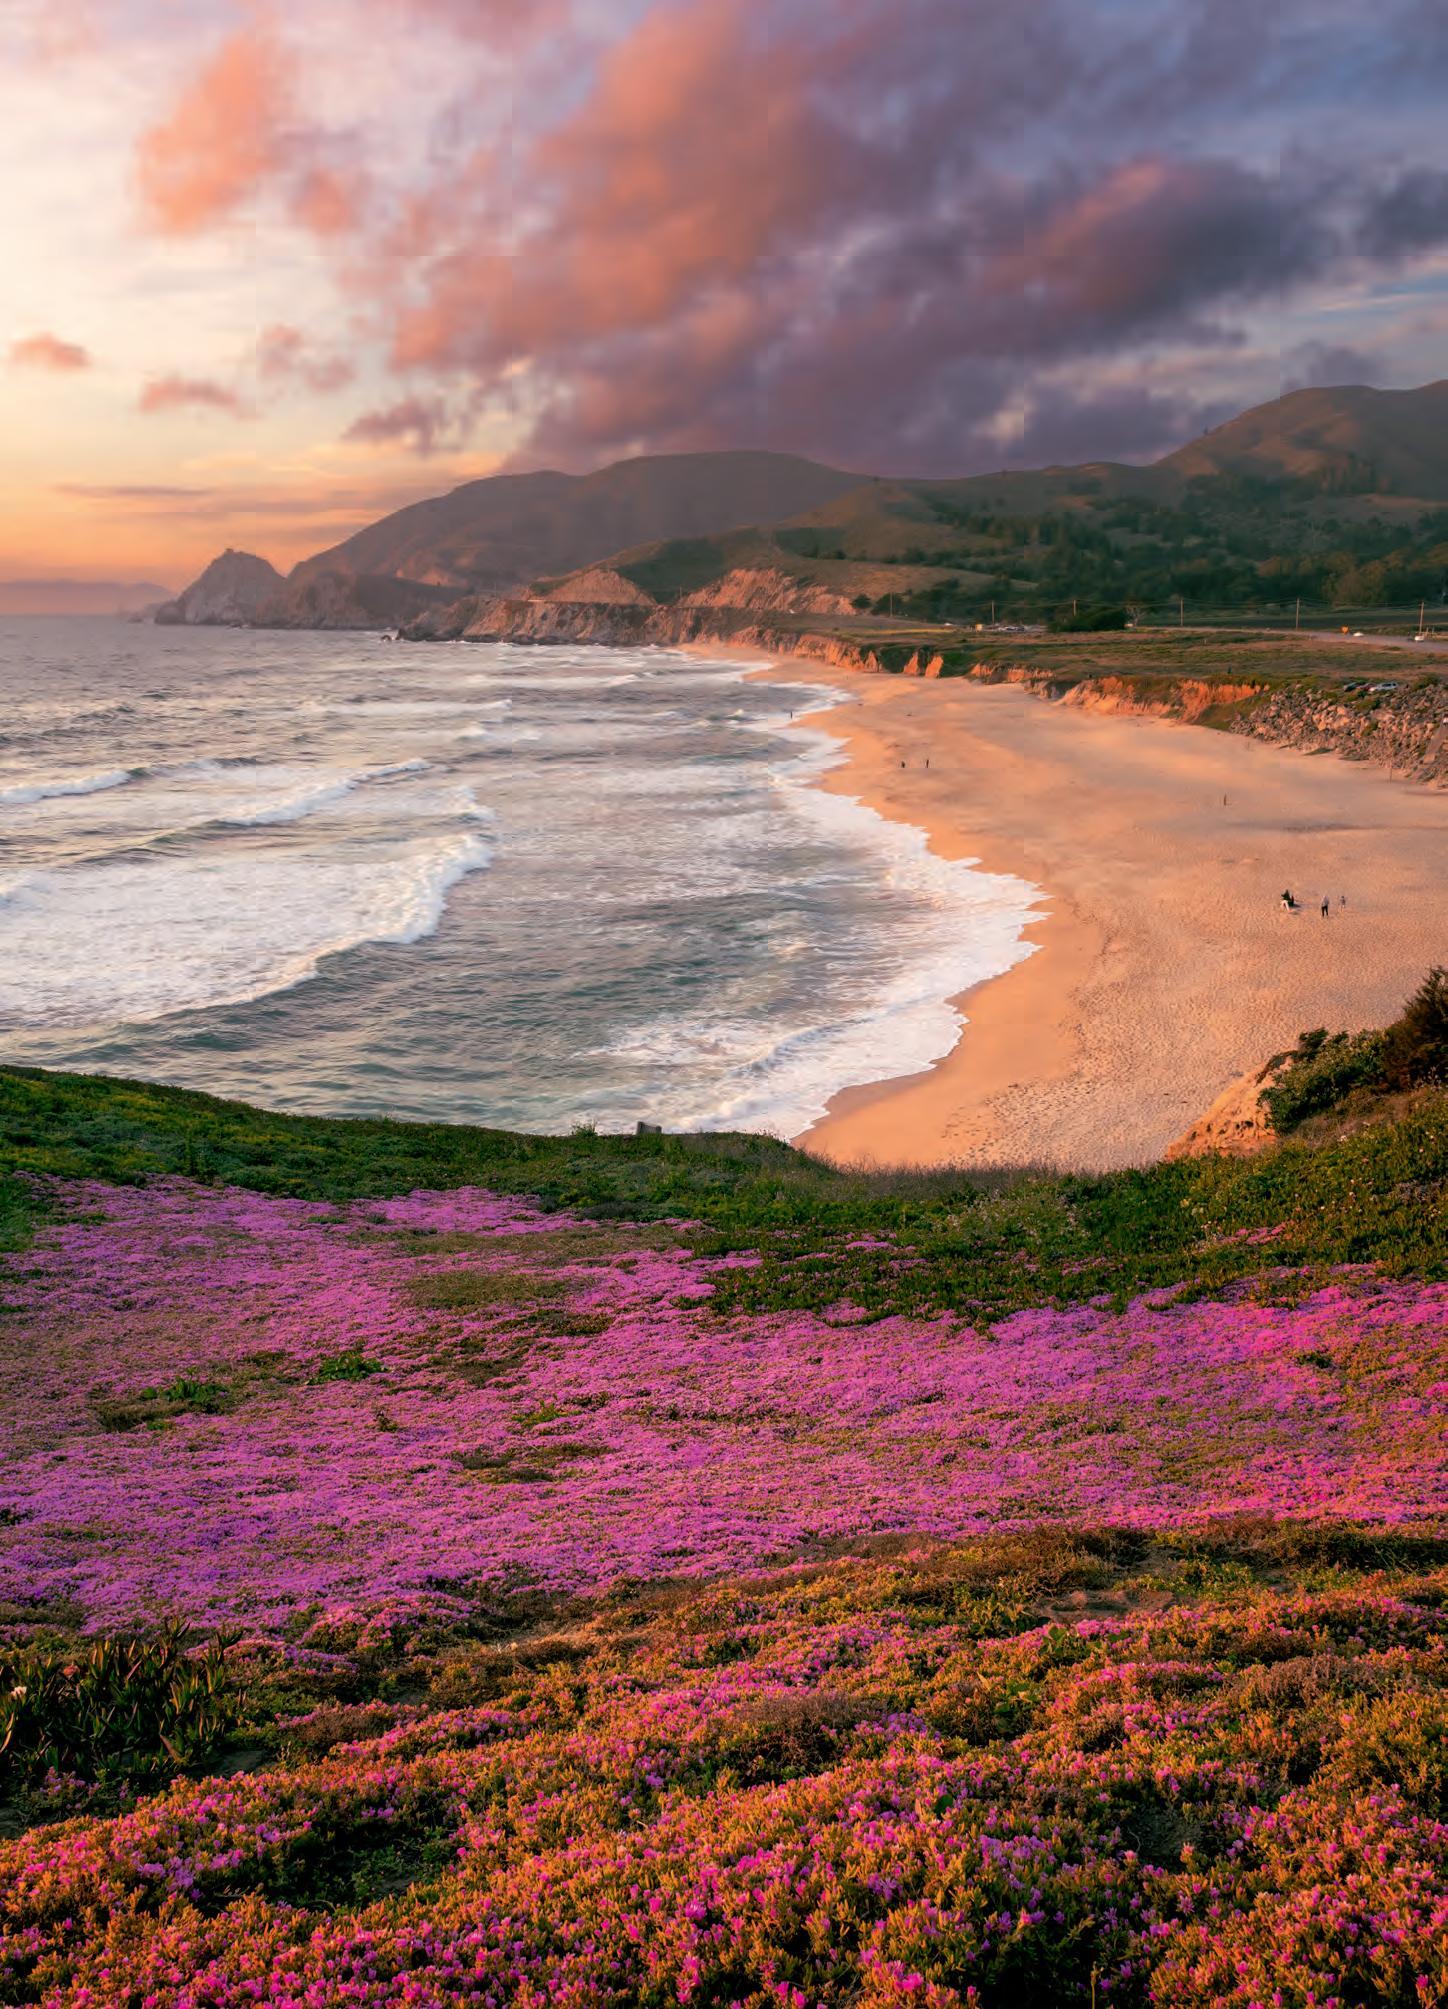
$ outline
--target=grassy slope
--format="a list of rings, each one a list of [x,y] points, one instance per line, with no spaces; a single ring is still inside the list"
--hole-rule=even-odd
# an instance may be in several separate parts
[[[529,1137],[471,1127],[281,1116],[187,1091],[80,1076],[0,1069],[0,1163],[15,1171],[131,1182],[166,1173],[327,1200],[475,1184],[606,1217],[685,1218],[700,1223],[699,1247],[762,1250],[762,1264],[732,1273],[727,1295],[741,1309],[825,1307],[844,1295],[871,1312],[977,1307],[986,1320],[1029,1302],[1074,1302],[1185,1281],[1205,1290],[1263,1269],[1262,1251],[1245,1237],[1271,1229],[1271,1268],[1374,1261],[1393,1274],[1448,1275],[1448,1096],[1429,1096],[1404,1117],[1316,1147],[1289,1145],[1257,1161],[1197,1160],[1090,1179],[1033,1170],[992,1175],[842,1173],[772,1141],[753,1137]],[[911,1264],[886,1268],[853,1242],[887,1232],[912,1248]],[[13,1178],[0,1189],[13,1238],[23,1233],[34,1190]]]

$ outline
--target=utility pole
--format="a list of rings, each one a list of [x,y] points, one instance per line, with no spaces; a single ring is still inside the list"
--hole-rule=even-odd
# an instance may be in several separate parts
[[[1301,623],[1301,613],[1302,603],[1299,595],[1296,604],[1295,629],[1300,631]]]

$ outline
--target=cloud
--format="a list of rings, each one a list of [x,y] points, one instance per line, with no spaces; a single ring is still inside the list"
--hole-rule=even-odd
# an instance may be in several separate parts
[[[92,366],[92,358],[88,350],[82,346],[62,339],[50,332],[43,332],[13,341],[9,351],[10,362],[16,366],[41,369],[59,373],[72,373],[86,370]]]
[[[190,235],[224,221],[267,193],[278,191],[292,220],[322,239],[339,239],[358,228],[365,215],[370,185],[347,134],[329,132],[309,120],[304,109],[297,54],[268,19],[258,17],[227,38],[183,90],[168,114],[143,133],[136,148],[136,175],[143,208],[151,224],[168,235]]]
[[[325,524],[344,520],[355,526],[425,497],[432,490],[429,483],[415,481],[359,485],[339,485],[318,490],[299,487],[274,493],[236,486],[196,486],[138,483],[55,483],[52,492],[70,499],[104,505],[124,505],[128,514],[140,511],[150,518],[191,522],[281,521],[301,524],[318,518]]]
[[[268,27],[253,23],[229,37],[182,96],[170,116],[144,134],[138,146],[137,168],[142,199],[153,221],[165,231],[181,234],[197,231],[231,214],[271,175],[285,149],[292,90],[291,69],[281,45]]]
[[[316,351],[309,338],[300,330],[288,324],[276,324],[264,330],[257,343],[257,371],[262,380],[275,383],[294,381],[317,393],[328,393],[348,385],[356,375],[355,365],[345,357]]]
[[[990,225],[997,242],[968,277],[982,316],[977,338],[1046,353],[1064,340],[1074,348],[1191,320],[1199,311],[1277,291],[1330,260],[1334,240],[1284,176],[1262,174],[1219,159],[1176,160],[1158,155],[1116,163],[1093,181],[1077,181],[1060,191],[1032,191],[1026,202]]]
[[[1448,241],[1448,171],[1420,168],[1401,174],[1375,194],[1366,207],[1357,236],[1358,248],[1369,258],[1394,258],[1432,249]]]
[[[1284,394],[1300,389],[1370,383],[1375,373],[1375,361],[1363,350],[1349,345],[1329,343],[1314,339],[1298,344],[1284,355],[1282,389]]]
[[[651,331],[615,330],[601,341],[566,330],[558,337],[557,366],[530,444],[547,452],[609,453],[643,445],[680,447],[768,440],[859,466],[944,472],[996,459],[998,434],[991,422],[1038,370],[1054,369],[1066,358],[1112,357],[1133,344],[1190,340],[1199,346],[1227,348],[1234,338],[1217,318],[1224,307],[1278,294],[1289,278],[1313,272],[1332,257],[1332,240],[1309,221],[1298,225],[1282,181],[1223,162],[1149,159],[1112,164],[1094,182],[1080,173],[1037,187],[979,174],[970,211],[900,221],[820,277],[788,266],[751,291],[693,303]],[[1127,456],[1169,446],[1199,428],[1191,399],[1172,418],[1162,402],[1095,397],[1083,380],[1075,434],[1086,452]],[[1032,449],[1065,451],[1065,404],[1052,393]]]
[[[860,230],[927,196],[931,176],[961,156],[971,105],[961,103],[950,116],[917,86],[914,131],[907,136],[867,107],[886,100],[910,61],[943,54],[952,7],[939,0],[907,0],[890,10],[872,0],[836,0],[826,19],[817,10],[728,0],[656,5],[604,54],[593,91],[571,114],[539,137],[520,166],[534,221],[518,236],[493,161],[485,155],[469,176],[435,193],[434,235],[453,238],[414,276],[419,300],[400,316],[396,342],[398,364],[501,368],[563,342],[651,330],[710,296],[768,274],[771,264],[813,252],[840,230]]]
[[[1196,0],[1018,0],[1010,10],[965,0],[641,0],[619,15],[499,0],[329,0],[337,30],[320,39],[260,17],[226,43],[142,144],[139,169],[153,219],[168,231],[195,230],[267,201],[318,240],[359,322],[382,344],[403,394],[354,421],[348,439],[433,452],[467,410],[522,432],[518,461],[584,462],[638,450],[752,444],[794,447],[850,466],[945,472],[999,452],[1017,413],[1025,450],[1154,453],[1217,409],[1218,363],[1238,354],[1243,383],[1271,390],[1272,318],[1290,301],[1448,246],[1448,168],[1439,127],[1406,116],[1431,105],[1448,53],[1439,0],[1382,0],[1369,23],[1349,0]],[[329,52],[384,41],[406,25],[436,40],[429,96],[404,100],[396,123],[341,128]],[[264,380],[333,389],[343,367],[286,330],[258,355]],[[1121,367],[1166,356],[1205,359],[1213,391],[1120,390]],[[1405,80],[1391,148],[1368,149],[1349,120],[1382,120],[1382,80],[1411,46],[1424,60]]]
[[[374,12],[386,20],[389,16],[415,31],[419,19],[439,23],[464,40],[480,41],[490,49],[536,39],[545,34],[556,33],[573,12],[568,0],[369,0]]]
[[[157,415],[179,410],[211,410],[225,412],[241,418],[248,415],[247,407],[237,391],[210,379],[170,374],[152,378],[145,384],[138,398],[137,409],[145,415]]]
[[[78,499],[111,502],[117,501],[151,503],[189,502],[205,498],[212,492],[204,487],[142,483],[98,484],[70,482],[53,483],[53,492]]]
[[[390,407],[363,414],[347,428],[343,438],[351,442],[375,445],[402,444],[423,455],[430,454],[437,448],[449,426],[449,416],[443,400],[412,396]]]
[[[339,238],[356,230],[365,219],[370,183],[354,166],[315,163],[299,169],[291,189],[290,210],[294,220],[320,238]]]
[[[1103,442],[1111,442],[1110,458],[1132,462],[1158,459],[1190,438],[1234,416],[1238,407],[1231,401],[1207,401],[1167,395],[1147,387],[1116,387],[1078,392],[1056,384],[1036,393],[1005,456],[1005,464],[1028,467],[1078,464],[1101,458]]]
[[[1263,168],[1166,144],[1132,155],[1090,121],[1121,95],[1122,33],[1106,10],[1027,0],[1008,16],[943,0],[838,0],[828,13],[788,0],[678,0],[654,6],[606,52],[590,94],[532,144],[511,178],[530,192],[522,226],[496,203],[498,164],[488,157],[434,192],[429,233],[400,288],[392,356],[397,368],[469,379],[479,396],[532,414],[526,454],[584,458],[639,449],[739,443],[786,444],[858,465],[948,466],[981,448],[980,426],[1041,366],[1163,342],[1221,347],[1237,339],[1232,317],[1327,272],[1345,253],[1338,170],[1304,159]],[[1251,37],[1193,7],[1193,32],[1176,49],[1219,105],[1243,83]],[[1020,138],[1033,129],[1050,137],[1038,169]]]
[[[87,0],[9,0],[4,16],[0,21],[0,52],[14,59],[43,64],[62,62],[92,47],[97,35],[96,7]]]

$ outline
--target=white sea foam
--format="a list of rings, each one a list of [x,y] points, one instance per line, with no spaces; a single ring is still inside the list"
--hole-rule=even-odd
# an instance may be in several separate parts
[[[353,792],[367,776],[343,775],[331,780],[304,779],[291,786],[243,799],[219,808],[209,820],[232,827],[254,827],[292,823],[335,805]]]
[[[537,649],[521,653],[515,662],[481,674],[471,675],[464,682],[475,687],[496,687],[500,684],[515,686],[526,683],[530,691],[542,694],[557,691],[585,691],[618,688],[641,681],[641,674],[637,669],[621,673],[580,674],[561,673],[540,662]]]
[[[87,796],[122,786],[135,778],[131,769],[113,769],[79,776],[57,776],[38,781],[22,783],[0,789],[0,806],[23,806],[50,799]]]
[[[430,764],[421,758],[345,773],[301,768],[269,770],[279,780],[277,786],[230,805],[210,819],[232,826],[257,826],[292,823],[334,806],[368,783],[425,772]]]
[[[132,787],[90,795],[74,790],[17,804],[11,826],[31,838],[64,842],[68,862],[176,837],[211,827],[250,828],[294,824],[323,812],[347,810],[350,798],[374,784],[402,784],[377,793],[378,809],[399,820],[435,810],[436,795],[406,787],[407,778],[427,774],[431,763],[420,758],[353,769],[310,763],[267,763],[231,760],[203,760],[128,772]]]
[[[785,808],[825,838],[837,862],[821,876],[856,877],[861,850],[871,854],[885,886],[901,894],[899,930],[890,939],[840,943],[837,968],[821,970],[831,1014],[825,1021],[797,1005],[791,1018],[677,1016],[636,1026],[608,1046],[610,1055],[647,1070],[656,1078],[655,1112],[674,1128],[764,1130],[785,1138],[797,1136],[824,1115],[832,1098],[846,1088],[920,1073],[952,1050],[966,1021],[951,1000],[1035,953],[1021,931],[1040,910],[1041,891],[1022,878],[983,872],[971,861],[945,861],[931,851],[924,831],[883,818],[858,799],[813,785],[845,756],[838,740],[806,728],[807,754],[775,777]],[[869,974],[868,986],[849,984],[849,966],[859,956]]]
[[[147,1021],[185,1010],[242,1002],[289,988],[315,975],[322,958],[367,943],[413,943],[435,931],[451,889],[462,877],[489,864],[492,848],[476,830],[455,832],[397,844],[356,845],[347,852],[294,849],[262,853],[208,850],[24,874],[0,889],[0,1025],[8,1028],[110,1026]]]
[[[489,739],[496,736],[500,729],[500,723],[513,708],[513,699],[501,698],[469,707],[475,714],[473,722],[459,729],[457,737],[464,741]]]

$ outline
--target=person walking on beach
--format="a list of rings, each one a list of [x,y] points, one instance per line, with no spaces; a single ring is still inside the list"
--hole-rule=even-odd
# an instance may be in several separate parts
[[[1324,896],[1321,902],[1321,914],[1324,919],[1330,918],[1331,912],[1331,903],[1330,896]]]

